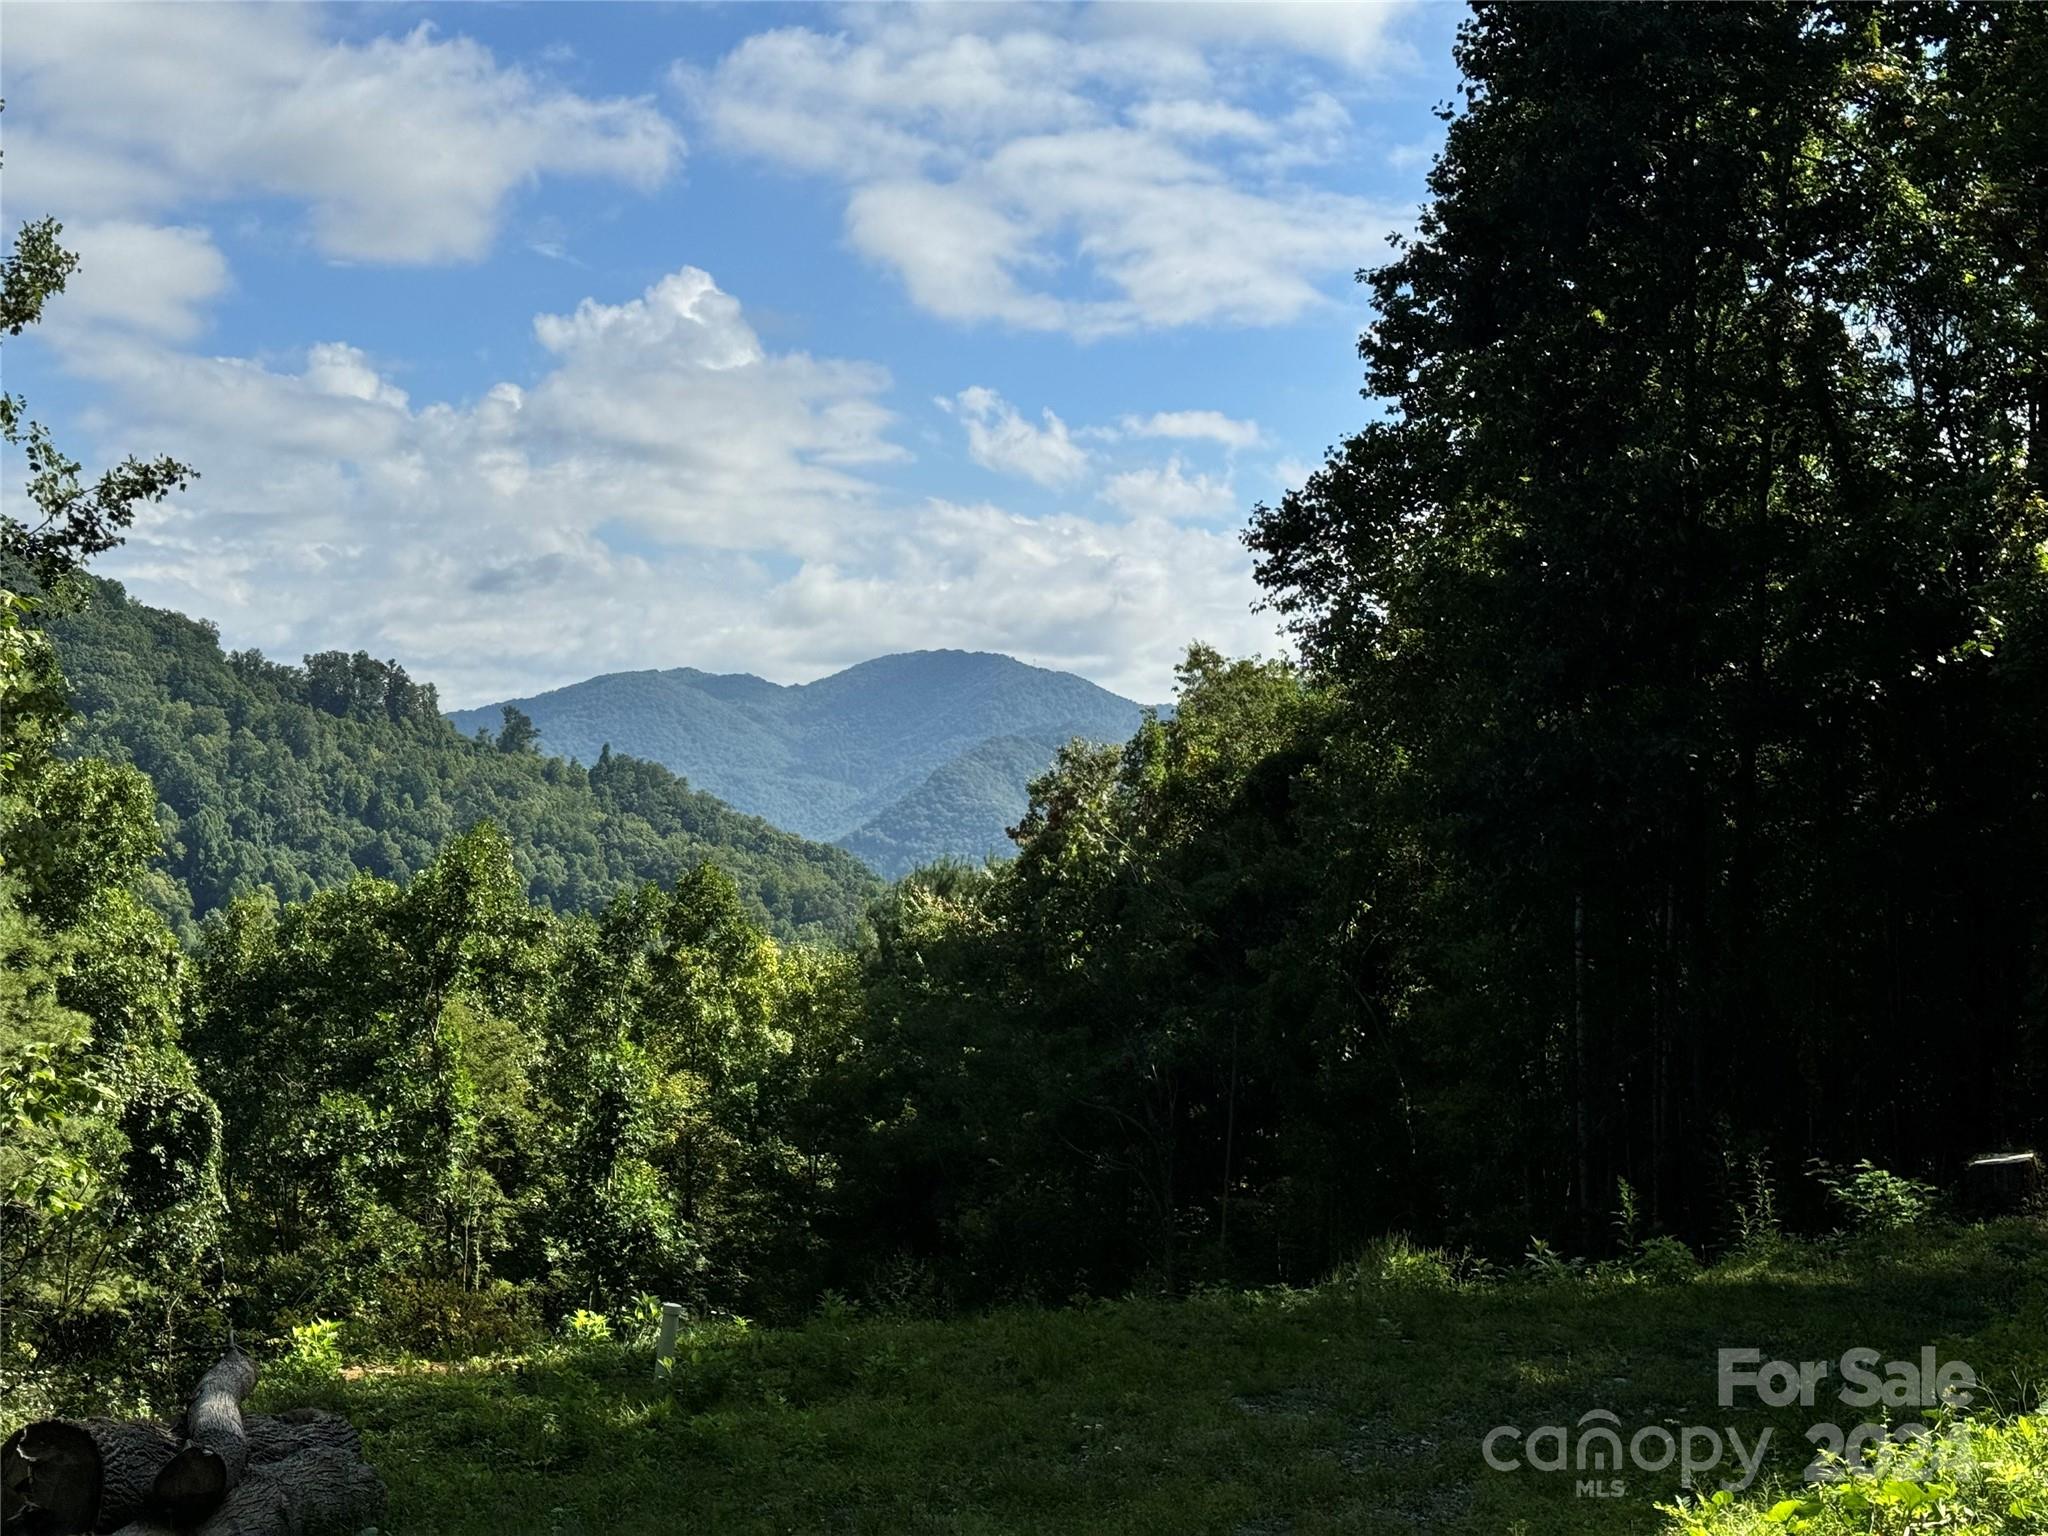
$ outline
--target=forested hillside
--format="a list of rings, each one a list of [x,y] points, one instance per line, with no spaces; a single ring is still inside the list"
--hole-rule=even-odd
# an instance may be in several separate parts
[[[989,739],[936,768],[924,781],[837,842],[886,878],[898,878],[943,856],[973,862],[992,856],[1008,857],[1015,850],[1008,834],[1028,808],[1028,785],[1050,766],[1064,740],[1051,736],[1004,735]]]
[[[1080,678],[985,653],[930,651],[877,658],[806,685],[783,687],[749,676],[716,676],[687,669],[607,675],[512,703],[535,721],[546,749],[592,760],[604,744],[663,764],[735,806],[802,834],[880,856],[877,868],[890,876],[941,856],[976,858],[1004,845],[1000,833],[1020,812],[1024,785],[1068,738],[1115,742],[1127,736],[1143,714],[1139,706]],[[998,737],[1021,737],[1048,747],[1021,778],[995,777],[997,759],[1013,765],[1015,753],[972,756]],[[494,729],[502,705],[453,714],[460,730]],[[927,778],[959,760],[958,769],[927,787]]]
[[[641,880],[669,881],[709,860],[735,879],[748,905],[778,933],[824,935],[848,932],[875,883],[856,859],[743,815],[653,763],[592,751],[586,764],[544,754],[515,728],[482,742],[460,735],[441,717],[432,684],[414,683],[400,665],[337,652],[310,657],[303,667],[281,665],[252,652],[223,653],[211,624],[130,601],[117,583],[100,582],[83,608],[52,619],[50,626],[78,713],[69,751],[137,765],[155,784],[166,856],[150,893],[182,930],[239,895],[267,889],[282,900],[301,899],[362,872],[401,881],[427,866],[451,836],[484,819],[506,832],[517,868],[536,899],[559,910],[591,910]]]
[[[0,593],[0,1058],[0,1243],[28,1363],[6,1407],[142,1381],[161,1396],[169,1350],[238,1326],[338,1372],[339,1354],[512,1352],[566,1334],[572,1363],[675,1298],[700,1320],[656,1407],[501,1371],[470,1410],[517,1449],[478,1456],[471,1426],[407,1461],[465,1500],[524,1455],[535,1507],[581,1462],[610,1478],[677,1479],[670,1453],[715,1459],[749,1521],[790,1465],[833,1485],[776,1518],[818,1524],[874,1498],[856,1431],[901,1411],[907,1529],[1031,1528],[985,1510],[1053,1489],[1048,1528],[1174,1529],[1187,1469],[1218,1499],[1204,1530],[1295,1529],[1290,1510],[1242,1507],[1212,1461],[1320,1433],[1301,1529],[1356,1529],[1377,1495],[1463,1492],[1438,1529],[1514,1530],[1534,1477],[1485,1482],[1479,1426],[1585,1423],[1611,1387],[1652,1427],[1712,1408],[1713,1349],[1726,1341],[1825,1351],[1971,1337],[2024,1388],[2042,1378],[2041,1189],[2010,1185],[2011,1229],[1944,1230],[1944,1201],[1982,1152],[2038,1178],[2048,1096],[2048,50],[2048,7],[1478,6],[1459,34],[1460,91],[1417,230],[1371,272],[1364,425],[1246,531],[1259,582],[1301,644],[1298,664],[1188,650],[1168,715],[990,656],[894,656],[803,688],[651,671],[592,680],[458,734],[399,667],[335,653],[283,668],[98,584],[81,614],[45,595],[114,541],[141,489],[35,480],[41,525],[0,524],[37,596]],[[1058,750],[1030,787],[1008,863],[933,866],[881,888],[843,852],[799,843],[626,756],[736,743],[720,761],[793,821],[897,851],[924,839],[909,793],[966,827],[1048,736],[1110,735]],[[2025,1489],[1979,1467],[1966,1520],[1936,1480],[1767,1517],[1722,1500],[1669,1514],[1686,1532],[1996,1530],[2048,1508],[2039,1426],[2021,1420]],[[933,1407],[928,1334],[848,1336],[846,1317],[1078,1302],[1082,1321],[1021,1345],[999,1314],[977,1371],[1026,1402],[1024,1428]],[[1134,1390],[1089,1311],[1128,1296],[1204,1297],[1174,1321],[1134,1308],[1172,1387]],[[919,1436],[941,1420],[1045,1451],[1044,1479],[993,1476],[971,1455],[938,1487]],[[1559,1481],[1543,1529],[1631,1529]],[[1358,1419],[1387,1381],[1412,1379],[1443,1417]],[[1180,1339],[1191,1315],[1239,1355],[1230,1395]],[[796,1344],[762,1345],[734,1315],[821,1324]],[[1128,1453],[1166,1425],[1172,1450],[1140,1478]]]

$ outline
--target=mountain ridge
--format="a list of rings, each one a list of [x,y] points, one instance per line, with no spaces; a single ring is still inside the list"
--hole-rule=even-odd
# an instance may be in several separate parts
[[[609,673],[528,696],[448,713],[458,731],[495,731],[508,704],[532,718],[545,750],[590,762],[606,745],[661,764],[721,800],[804,837],[859,851],[887,878],[940,856],[978,859],[1007,847],[1003,832],[1023,810],[1026,783],[1067,739],[1125,740],[1144,717],[1145,707],[1073,674],[1032,665],[997,652],[936,648],[880,655],[803,684],[777,684],[748,673],[711,673],[685,666]],[[1000,738],[1011,745],[984,751]]]
[[[645,880],[668,884],[700,863],[715,863],[734,879],[749,910],[781,937],[831,939],[852,932],[880,884],[857,856],[751,816],[625,752],[582,764],[464,736],[448,725],[431,684],[414,682],[399,664],[338,652],[319,653],[292,667],[248,651],[226,653],[212,623],[135,601],[117,582],[98,580],[83,608],[54,614],[48,623],[78,714],[69,734],[72,752],[135,765],[152,779],[166,849],[151,896],[187,938],[209,911],[266,888],[282,900],[302,900],[364,872],[401,882],[426,865],[452,836],[483,820],[504,831],[532,898],[558,910],[591,911]]]

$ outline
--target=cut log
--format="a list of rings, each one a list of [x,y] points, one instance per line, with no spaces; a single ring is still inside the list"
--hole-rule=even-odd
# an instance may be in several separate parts
[[[257,1369],[247,1354],[233,1347],[203,1376],[189,1398],[182,1425],[184,1445],[159,1472],[154,1482],[150,1501],[152,1509],[180,1527],[198,1524],[218,1509],[241,1480],[250,1460],[249,1442],[240,1407],[257,1382]]]
[[[1979,1157],[1971,1161],[1965,1170],[1964,1203],[1974,1214],[1987,1216],[2019,1214],[2032,1208],[2042,1197],[2044,1181],[2042,1160],[2033,1151]]]
[[[37,1421],[0,1443],[0,1532],[7,1536],[81,1536],[95,1531],[123,1536],[349,1536],[381,1520],[386,1496],[383,1484],[362,1456],[360,1435],[344,1418],[312,1408],[243,1419],[241,1405],[257,1379],[254,1364],[237,1349],[209,1370],[189,1399],[181,1434],[155,1421],[98,1419]]]
[[[179,1440],[168,1426],[155,1421],[96,1418],[84,1421],[101,1453],[103,1473],[99,1508],[93,1529],[106,1533],[134,1519],[146,1509],[157,1474],[179,1449]]]
[[[22,1427],[0,1446],[0,1528],[9,1536],[66,1536],[92,1531],[100,1502],[103,1473],[100,1450],[83,1423],[65,1420],[41,1420]]]
[[[319,1446],[276,1461],[252,1465],[225,1502],[192,1536],[350,1536],[381,1521],[386,1503],[385,1487],[372,1469],[354,1453],[334,1446]],[[114,1536],[171,1536],[180,1528],[157,1521],[139,1521],[121,1528]]]
[[[179,1440],[169,1427],[156,1421],[94,1418],[81,1420],[47,1420],[25,1427],[0,1448],[0,1460],[7,1462],[7,1532],[109,1531],[136,1518],[144,1511],[157,1474],[179,1449]],[[17,1505],[31,1502],[41,1507],[34,1520],[15,1521]],[[90,1440],[93,1469],[87,1472],[85,1447],[75,1438],[80,1431]],[[94,1509],[82,1512],[83,1523],[64,1523],[81,1519],[80,1501],[91,1487]],[[25,1471],[36,1486],[24,1485],[17,1499],[16,1482]]]
[[[361,1459],[361,1435],[348,1420],[320,1409],[292,1409],[275,1416],[253,1416],[247,1420],[251,1466],[280,1461],[312,1449],[333,1449]]]

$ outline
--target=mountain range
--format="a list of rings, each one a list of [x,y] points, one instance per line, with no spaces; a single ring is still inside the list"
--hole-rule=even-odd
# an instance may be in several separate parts
[[[413,681],[400,664],[358,653],[322,652],[293,667],[248,651],[224,652],[212,624],[131,600],[117,583],[101,581],[82,608],[58,611],[47,621],[78,713],[69,730],[70,751],[136,766],[153,782],[165,857],[144,892],[189,940],[205,916],[238,897],[269,891],[282,900],[303,900],[364,873],[402,882],[426,867],[451,838],[483,820],[503,832],[532,898],[560,911],[591,911],[645,880],[667,885],[707,861],[728,873],[757,919],[783,938],[834,939],[851,932],[881,885],[860,858],[736,811],[659,766],[618,751],[586,766],[541,753],[517,737],[479,742],[448,725],[431,684]]]
[[[449,714],[463,733],[497,732],[507,703],[531,717],[546,751],[591,763],[607,747],[661,764],[722,801],[799,835],[847,848],[888,879],[943,856],[977,860],[1009,849],[1005,831],[1026,809],[1026,784],[1050,764],[1060,745],[1073,738],[1120,742],[1139,725],[1144,707],[1078,677],[991,653],[938,650],[882,656],[807,684],[782,686],[748,674],[712,674],[688,668],[607,674],[541,694]]]

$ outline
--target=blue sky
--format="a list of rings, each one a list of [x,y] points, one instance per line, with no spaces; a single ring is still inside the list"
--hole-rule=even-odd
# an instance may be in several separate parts
[[[1254,502],[1273,498],[1366,416],[1354,339],[1370,316],[1352,276],[1414,220],[1452,71],[1453,6],[1151,4],[828,7],[752,5],[164,6],[14,4],[5,29],[4,219],[57,214],[84,266],[41,330],[7,346],[7,383],[82,456],[171,451],[203,472],[193,491],[150,513],[103,567],[142,598],[216,620],[226,642],[286,658],[333,646],[396,657],[460,706],[621,669],[686,665],[801,681],[890,650],[994,649],[1159,700],[1188,641],[1277,653],[1237,534]]]

